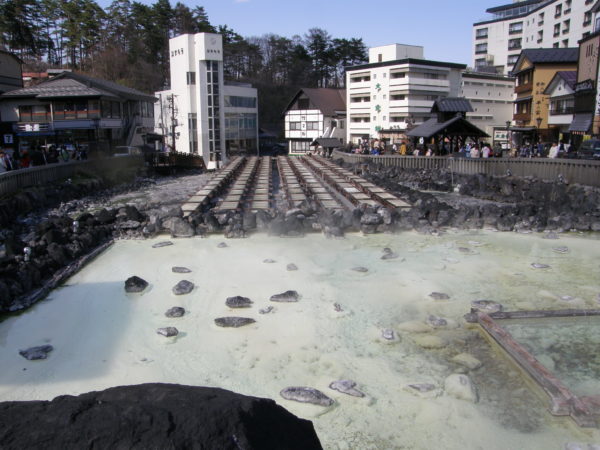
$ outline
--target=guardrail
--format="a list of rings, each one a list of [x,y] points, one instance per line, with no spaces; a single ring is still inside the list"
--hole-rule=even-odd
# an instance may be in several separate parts
[[[1,173],[0,174],[0,196],[11,194],[26,187],[42,185],[56,181],[73,177],[80,173],[92,175],[104,178],[109,178],[118,171],[135,167],[140,167],[144,165],[143,157],[138,155],[115,157],[92,159],[81,161],[72,161],[27,168]]]
[[[545,181],[554,181],[561,177],[569,183],[600,187],[600,161],[588,160],[534,158],[483,158],[473,159],[467,158],[383,155],[360,155],[347,153],[335,150],[332,155],[334,159],[340,158],[349,163],[361,163],[372,162],[388,167],[397,167],[415,169],[446,169],[458,174],[476,174],[481,173],[498,176],[510,173],[514,176],[534,176]]]

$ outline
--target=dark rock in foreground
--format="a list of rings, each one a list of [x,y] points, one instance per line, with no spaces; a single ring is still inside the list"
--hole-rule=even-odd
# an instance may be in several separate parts
[[[298,418],[271,400],[245,396],[221,389],[167,384],[144,384],[133,386],[123,386],[76,396],[60,396],[51,401],[0,402],[0,440],[4,449],[41,448],[80,449],[87,448],[140,449],[223,449],[227,450],[254,449],[309,450],[322,448],[311,421]]]
[[[215,323],[217,326],[224,327],[236,328],[251,324],[256,322],[253,318],[237,317],[222,317],[215,319]]]
[[[128,293],[136,293],[141,292],[148,286],[148,282],[137,276],[132,276],[125,281],[125,291]]]
[[[297,302],[299,298],[299,293],[298,295],[297,291],[291,290],[289,290],[283,293],[273,295],[270,297],[270,301],[277,302]]]
[[[252,303],[253,303],[249,298],[241,296],[235,296],[233,297],[228,297],[225,302],[227,307],[232,308],[247,308],[251,307]]]
[[[176,284],[172,289],[173,293],[176,295],[184,295],[190,293],[194,288],[194,283],[187,280],[182,280]]]
[[[334,402],[333,400],[320,391],[316,389],[308,387],[287,387],[280,392],[281,396],[286,399],[304,403],[309,403],[321,406],[331,406]]]
[[[173,307],[171,308],[165,312],[165,316],[167,317],[174,318],[182,317],[185,313],[185,309],[182,307]]]
[[[53,345],[43,345],[29,348],[25,350],[19,350],[19,354],[28,360],[33,360],[46,359],[48,355],[53,349]],[[0,436],[1,438],[1,433]]]

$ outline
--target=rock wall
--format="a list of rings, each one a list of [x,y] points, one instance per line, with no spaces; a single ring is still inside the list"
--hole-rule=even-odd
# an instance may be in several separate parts
[[[122,386],[75,396],[60,396],[51,401],[5,402],[0,404],[0,447],[7,450],[12,449],[52,448],[59,449],[220,449],[227,450],[252,449],[309,450],[322,448],[311,421],[298,418],[272,400],[240,395],[223,389],[166,384],[143,384],[132,386]]]

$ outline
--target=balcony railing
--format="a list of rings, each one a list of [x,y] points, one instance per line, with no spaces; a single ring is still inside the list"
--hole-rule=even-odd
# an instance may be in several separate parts
[[[517,113],[513,115],[513,120],[516,121],[525,122],[527,123],[531,121],[531,114],[529,113]]]
[[[513,45],[509,45],[508,48],[509,51],[514,50],[519,50],[523,47],[522,46],[521,44],[516,45],[514,43]]]
[[[487,52],[487,48],[483,49],[476,49],[475,53],[478,54],[486,54]]]
[[[485,39],[489,38],[487,33],[484,34],[478,35],[476,35],[476,40]]]
[[[531,82],[528,83],[516,86],[515,89],[515,93],[517,93],[517,94],[533,90],[533,83]]]
[[[550,110],[550,115],[560,115],[573,114],[574,112],[574,108],[575,107],[571,106],[570,107],[566,107],[553,109]]]
[[[509,31],[509,35],[520,34],[524,31],[523,30],[522,28],[520,29],[510,29]]]

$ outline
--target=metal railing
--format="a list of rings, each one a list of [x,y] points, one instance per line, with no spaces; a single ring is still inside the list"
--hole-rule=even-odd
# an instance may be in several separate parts
[[[555,181],[561,177],[570,184],[579,184],[600,187],[600,161],[588,160],[534,158],[483,158],[473,159],[467,158],[383,155],[360,155],[347,153],[336,150],[333,153],[333,159],[340,158],[349,163],[364,163],[371,162],[383,165],[385,167],[397,167],[413,169],[446,169],[458,174],[475,174],[482,173],[493,176],[510,174],[521,177],[532,176],[542,180]]]
[[[97,176],[103,178],[108,177],[118,170],[132,168],[137,166],[141,167],[144,162],[142,156],[126,156],[115,158],[100,158],[81,161],[71,161],[64,163],[57,163],[0,173],[0,196],[11,194],[27,187],[38,186],[74,177],[80,173]]]

